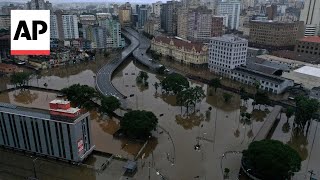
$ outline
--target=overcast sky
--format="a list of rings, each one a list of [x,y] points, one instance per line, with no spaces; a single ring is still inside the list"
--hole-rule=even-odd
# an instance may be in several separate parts
[[[160,0],[49,0],[51,3],[55,3],[70,2],[87,2],[85,3],[94,2],[102,2],[106,3],[117,2],[121,3],[125,2],[136,3],[151,3],[159,1]],[[21,3],[29,1],[30,0],[4,0],[7,2],[19,2]],[[162,2],[166,2],[168,0],[162,0]],[[0,1],[4,1],[2,0],[0,0]],[[46,0],[44,0],[46,1],[48,0]]]

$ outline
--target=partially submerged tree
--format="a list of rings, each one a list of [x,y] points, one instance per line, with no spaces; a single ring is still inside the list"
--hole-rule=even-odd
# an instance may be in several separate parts
[[[231,99],[233,96],[231,94],[227,93],[223,93],[224,102],[227,103],[229,103]]]
[[[85,108],[88,110],[90,110],[95,107],[95,105],[94,101],[96,98],[100,98],[95,89],[87,85],[86,85],[75,84],[71,86],[66,88],[63,88],[61,91],[67,98],[69,100],[74,104],[77,106]]]
[[[109,113],[114,111],[119,108],[120,108],[121,104],[119,100],[115,97],[113,96],[109,96],[107,97],[102,97],[101,102],[100,111],[105,113]]]
[[[209,83],[209,85],[215,89],[215,93],[217,89],[221,87],[221,82],[219,78],[213,78],[215,79],[211,79]]]
[[[318,111],[319,109],[319,102],[315,99],[309,99],[308,97],[300,96],[296,98],[296,109],[294,122],[297,124],[300,129],[300,130],[304,130],[306,124],[308,123],[308,128],[310,124],[310,122]]]
[[[31,75],[31,73],[25,72],[18,72],[13,74],[12,74],[10,78],[11,78],[10,80],[12,84],[15,84],[13,85],[21,87],[27,85],[30,79]]]
[[[189,87],[189,83],[187,79],[183,76],[179,74],[174,73],[169,75],[165,78],[165,79],[161,81],[161,83],[162,89],[168,93],[173,93],[175,95],[177,94],[184,89]]]
[[[265,180],[277,180],[290,179],[294,172],[298,172],[301,167],[301,158],[297,151],[296,151],[288,145],[282,143],[282,142],[275,140],[263,140],[261,141],[255,141],[250,144],[247,150],[243,151],[243,156],[242,160],[244,167],[249,173],[257,178]]]
[[[124,114],[124,116],[120,122],[121,129],[123,130],[126,135],[136,138],[147,138],[150,134],[150,132],[156,128],[158,122],[158,118],[151,112],[142,110],[143,111],[137,110],[133,111],[131,111]]]

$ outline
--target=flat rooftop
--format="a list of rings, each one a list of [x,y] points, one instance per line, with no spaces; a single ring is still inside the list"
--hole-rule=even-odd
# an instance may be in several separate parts
[[[320,77],[320,68],[313,67],[309,66],[304,66],[300,68],[299,68],[293,71],[300,73],[312,76],[319,77]]]
[[[49,110],[40,109],[36,108],[29,108],[6,103],[0,103],[0,112],[6,112],[19,115],[28,117],[32,117],[42,119],[48,120],[57,121],[68,123],[72,123],[76,120],[84,114],[82,114],[80,115],[75,118],[62,117],[58,116],[51,116]]]
[[[310,42],[316,43],[320,43],[320,36],[310,36],[306,37],[299,39],[299,41]]]

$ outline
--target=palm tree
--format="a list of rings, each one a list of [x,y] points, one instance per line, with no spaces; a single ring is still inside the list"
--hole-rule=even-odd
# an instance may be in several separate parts
[[[288,107],[285,112],[287,117],[287,123],[288,121],[294,114],[294,109],[292,107]]]

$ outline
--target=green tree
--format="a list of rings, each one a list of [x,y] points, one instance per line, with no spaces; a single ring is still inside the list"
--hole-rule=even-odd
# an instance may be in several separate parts
[[[259,104],[259,108],[260,110],[260,106],[263,105],[267,105],[271,102],[270,101],[269,97],[267,93],[262,91],[258,91],[255,96],[255,104]]]
[[[107,97],[102,97],[101,102],[100,111],[102,112],[109,113],[114,111],[119,108],[120,108],[121,104],[119,100],[115,97],[113,96],[109,96]]]
[[[242,161],[245,169],[250,169],[249,173],[256,177],[265,180],[278,180],[289,179],[294,172],[298,172],[301,167],[301,158],[298,153],[298,152],[293,149],[288,145],[282,143],[282,142],[275,140],[263,140],[261,141],[255,141],[250,144],[247,150],[243,151],[243,156]]]
[[[181,105],[179,106],[185,106],[187,109],[187,113],[191,105],[194,109],[195,111],[195,107],[197,103],[201,102],[201,101],[205,96],[204,90],[199,86],[195,86],[197,87],[190,87],[185,89],[181,91],[177,94],[177,104]]]
[[[168,75],[165,79],[161,81],[161,83],[162,89],[169,93],[171,93],[171,92],[176,95],[177,94],[184,89],[189,87],[189,83],[187,79],[183,76],[179,74],[174,73],[169,75]]]
[[[75,84],[67,88],[63,88],[61,91],[71,102],[77,106],[79,106],[87,109],[88,110],[94,109],[95,105],[94,101],[96,98],[100,98],[97,93],[95,89],[87,85],[86,85]]]
[[[209,85],[215,89],[215,93],[217,89],[221,87],[221,83],[220,79],[216,78],[212,79],[211,79],[209,83]]]
[[[15,85],[16,86],[23,87],[21,86],[27,85],[30,79],[31,75],[31,73],[25,72],[18,72],[16,73],[15,73],[11,75],[11,80],[10,78],[11,83]]]
[[[294,108],[290,107],[288,107],[285,112],[287,119],[287,123],[289,119],[293,116],[295,111]]]
[[[223,93],[224,102],[227,103],[229,103],[231,99],[233,96],[231,94],[227,93]]]
[[[302,130],[304,129],[307,122],[309,127],[310,123],[311,120],[318,111],[319,109],[319,102],[315,99],[309,99],[308,97],[300,96],[296,98],[296,109],[294,122],[297,124],[301,131]]]
[[[137,138],[145,138],[149,136],[151,131],[155,129],[157,125],[158,121],[157,117],[151,112],[150,111],[138,110],[134,110],[136,111],[132,111],[125,113],[121,121],[120,122],[121,129],[123,130],[126,135]]]

